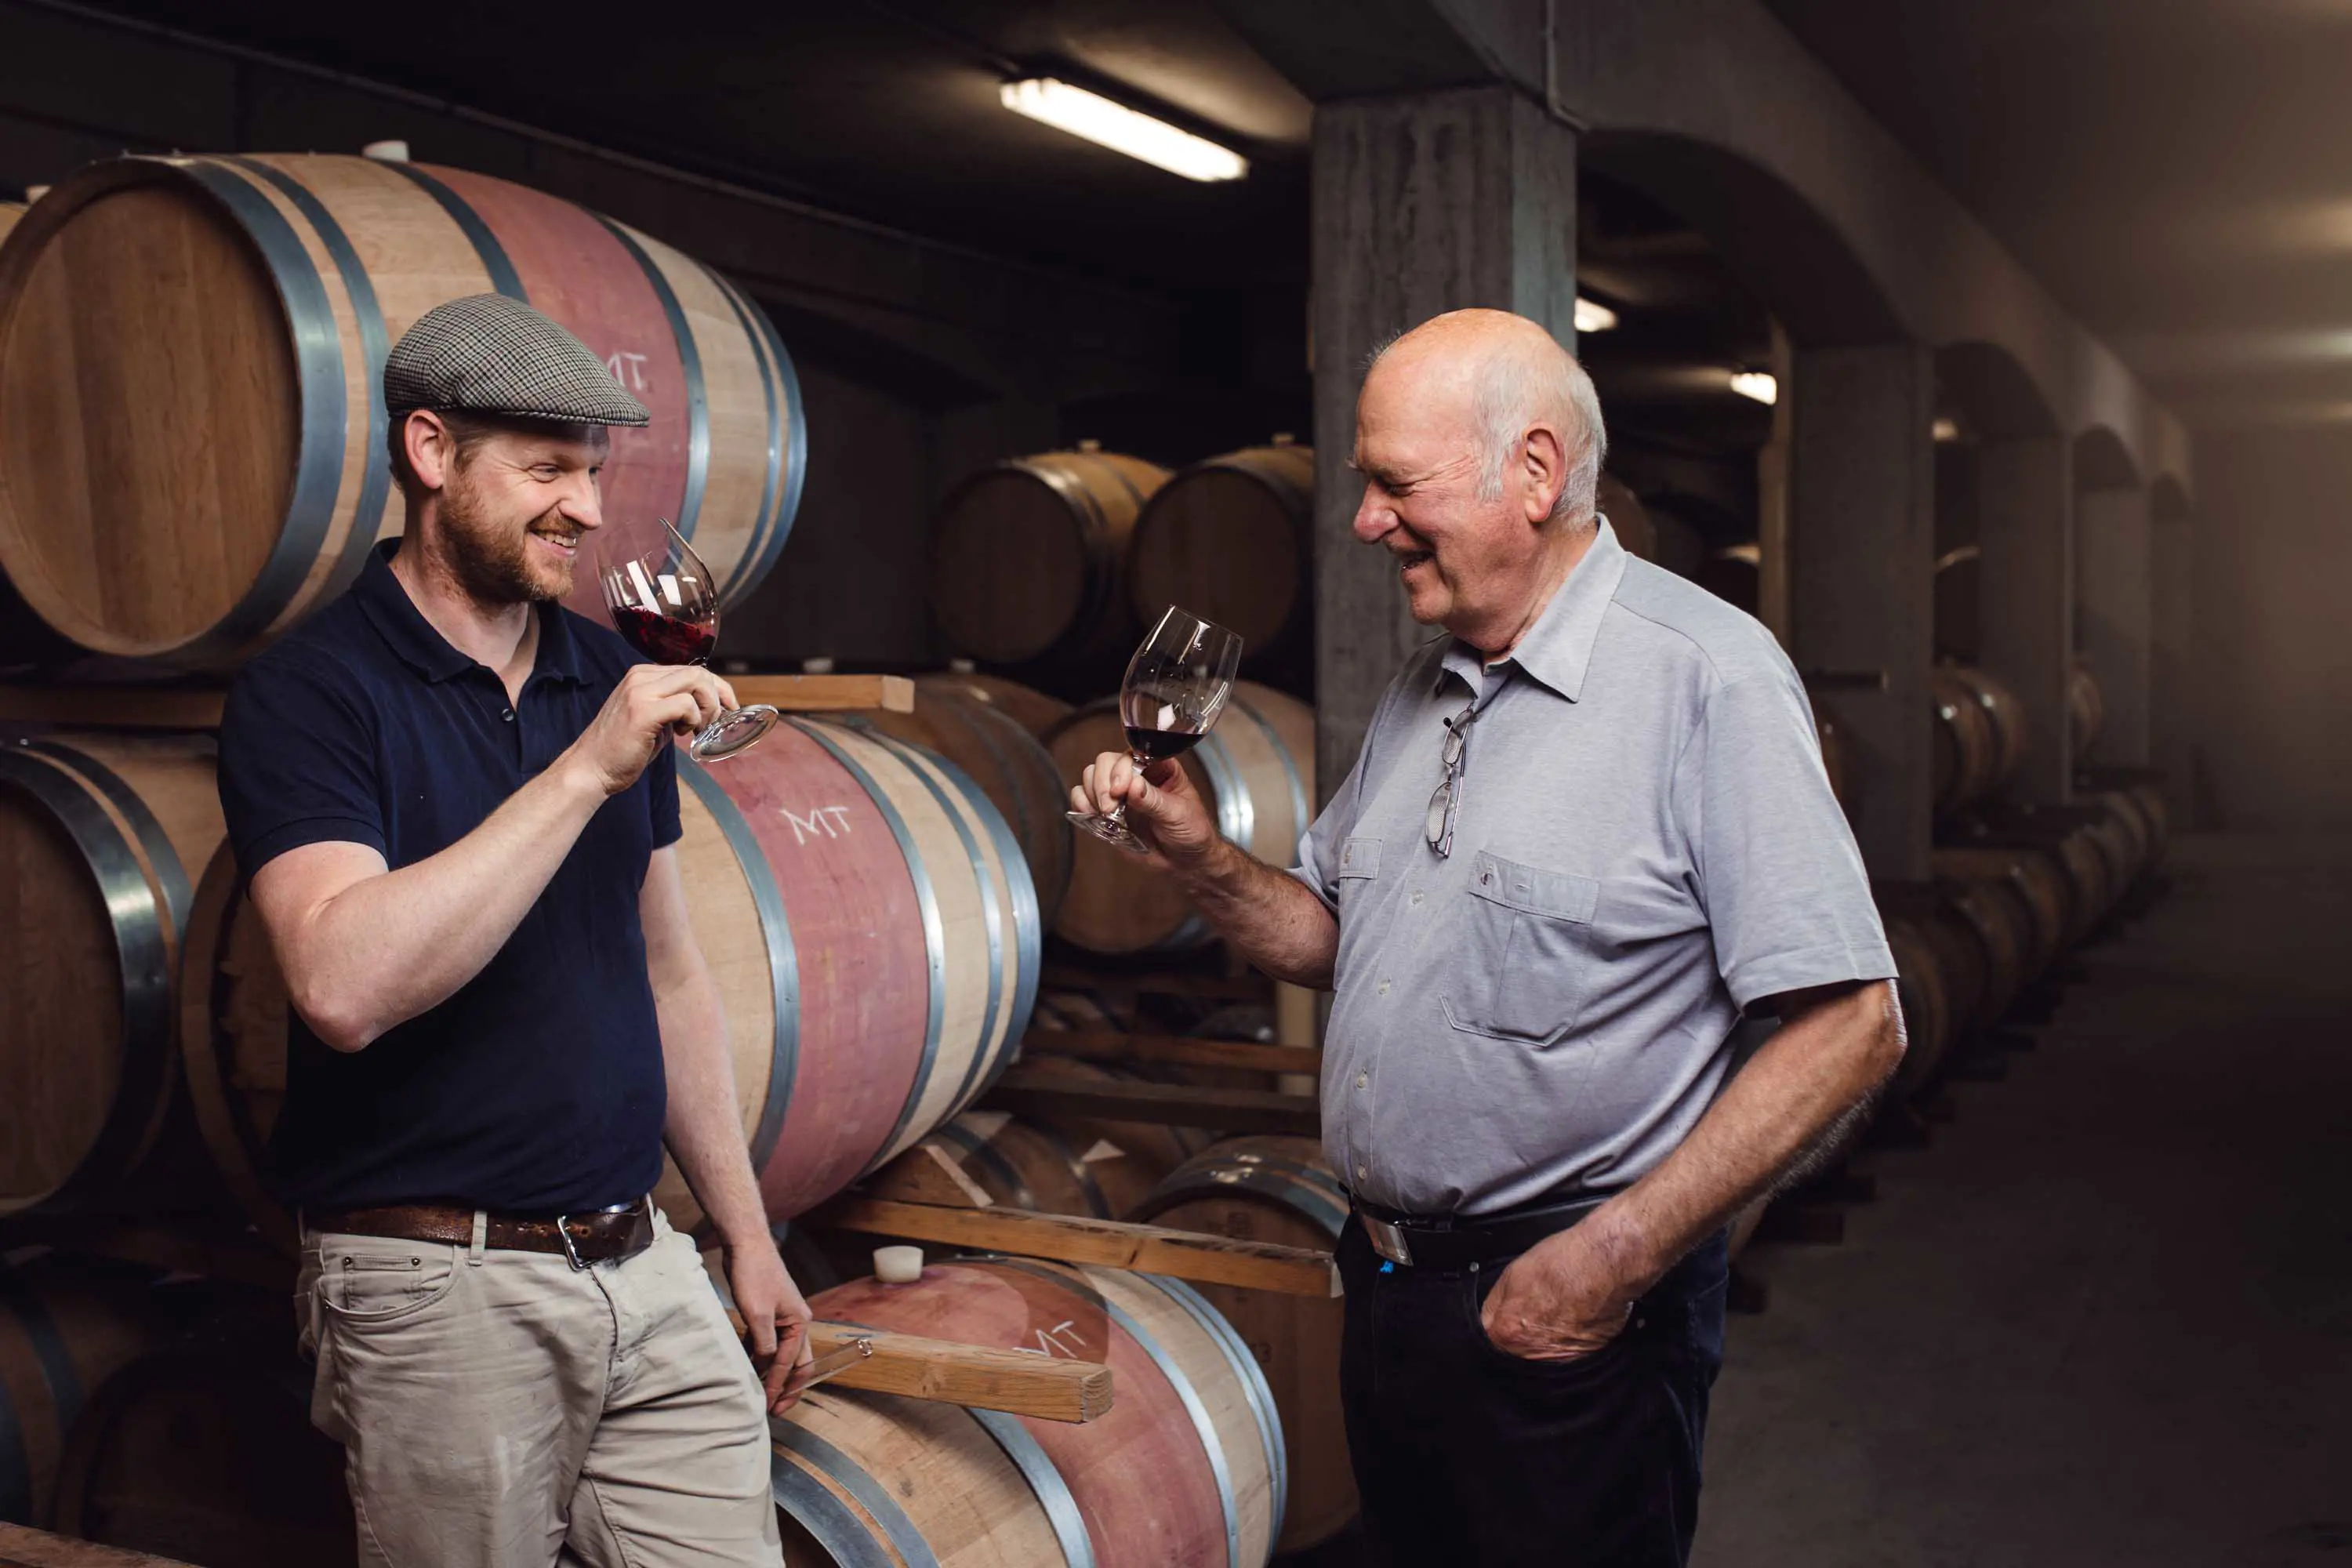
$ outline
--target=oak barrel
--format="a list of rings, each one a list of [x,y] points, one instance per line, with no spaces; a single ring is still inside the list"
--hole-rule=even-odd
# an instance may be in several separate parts
[[[219,1352],[160,1351],[123,1366],[98,1390],[70,1434],[60,1471],[56,1512],[58,1529],[88,1539],[218,1568],[339,1568],[357,1562],[356,1528],[344,1480],[344,1448],[310,1426],[311,1369],[289,1358],[251,1359]]]
[[[2054,848],[2068,880],[2070,892],[2069,946],[2079,943],[2100,925],[2122,889],[2116,885],[2107,856],[2101,849],[2089,828],[2077,828],[2063,835]]]
[[[1752,616],[1759,612],[1760,598],[1760,543],[1750,542],[1732,545],[1714,552],[1701,563],[1695,579],[1699,584],[1738,608]]]
[[[2087,755],[2104,728],[2105,711],[2103,693],[2093,672],[2079,658],[2071,666],[2066,691],[2067,710],[2066,717],[2070,737],[2071,755],[2079,763]]]
[[[1167,470],[1139,458],[1085,447],[1006,459],[967,478],[948,495],[936,516],[931,541],[930,600],[940,629],[958,649],[985,662],[1013,666],[1045,660],[1097,674],[1122,668],[1140,633],[1126,589],[1126,555],[1138,515],[1169,477]]]
[[[1139,625],[1150,626],[1171,604],[1235,631],[1244,641],[1244,660],[1255,669],[1298,649],[1312,637],[1314,450],[1277,437],[1273,444],[1225,453],[1192,465],[1171,477],[1147,501],[1136,521],[1129,552],[1128,587]]]
[[[820,1294],[811,1303],[818,1317],[942,1339],[1108,1363],[1117,1393],[1111,1408],[1087,1425],[1049,1422],[825,1386],[776,1422],[773,1477],[790,1565],[938,1563],[943,1568],[1024,1568],[1090,1563],[1105,1568],[1259,1568],[1280,1531],[1287,1478],[1280,1418],[1256,1363],[1222,1316],[1183,1282],[1145,1275],[1007,1258],[937,1263],[904,1287],[858,1279]]]
[[[1086,1152],[1045,1123],[996,1110],[967,1110],[947,1121],[860,1184],[860,1191],[880,1199],[971,1208],[1002,1207],[1102,1218],[1120,1218],[1091,1169]]]
[[[1990,787],[1997,789],[2012,778],[2021,763],[2028,742],[2027,722],[2022,704],[2005,684],[1972,665],[1944,666],[1944,672],[1957,687],[1967,691],[1987,716],[1994,744]]]
[[[1033,688],[1001,677],[967,668],[969,661],[958,659],[949,670],[918,678],[918,691],[939,687],[948,688],[996,707],[1038,740],[1070,713],[1072,704]]]
[[[1938,879],[1962,882],[2000,881],[2013,889],[2018,908],[2025,910],[2029,979],[2041,973],[2065,949],[2071,920],[2071,894],[2066,874],[2054,852],[2037,848],[1958,847],[1936,848],[1932,854],[1932,870]]]
[[[616,525],[672,519],[739,603],[771,568],[792,523],[807,464],[802,403],[791,361],[757,304],[716,274],[655,239],[558,198],[467,171],[341,156],[268,154],[244,157],[130,157],[90,165],[60,184],[21,220],[0,261],[0,566],[40,619],[84,649],[188,666],[231,665],[336,595],[358,574],[370,542],[403,531],[404,505],[390,475],[380,382],[385,353],[416,318],[446,300],[494,289],[529,301],[573,330],[654,415],[648,429],[616,429],[603,481],[605,516]],[[578,573],[572,607],[605,618],[593,573]]]
[[[147,1278],[135,1271],[50,1252],[13,1264],[0,1259],[0,1521],[47,1524],[65,1438],[92,1390],[160,1339],[163,1326],[147,1300]]]
[[[1302,702],[1254,682],[1241,681],[1208,736],[1181,760],[1194,785],[1214,811],[1220,832],[1239,847],[1277,866],[1290,866],[1317,802],[1313,710]],[[1072,883],[1054,930],[1064,939],[1092,952],[1113,953],[1181,950],[1204,945],[1213,934],[1170,878],[1134,855],[1077,833]],[[1075,784],[1099,753],[1127,749],[1116,698],[1080,708],[1046,737],[1060,777]]]
[[[698,941],[722,995],[747,1138],[771,1217],[797,1215],[898,1154],[970,1103],[993,1079],[1024,1031],[1039,973],[1043,931],[1028,874],[1008,826],[966,774],[922,749],[849,725],[789,718],[755,748],[710,770],[680,755],[681,868]],[[285,1080],[285,989],[248,908],[230,896],[236,874],[222,864],[207,874],[203,973],[190,974],[187,1058],[193,1093],[218,1162],[265,1231],[289,1233],[255,1173]],[[701,1213],[672,1166],[656,1194],[681,1230],[699,1225]]]
[[[214,742],[206,736],[149,737],[76,731],[0,742],[0,947],[15,973],[8,1004],[0,1007],[0,1104],[7,1107],[6,1136],[0,1136],[0,1212],[75,1207],[123,1185],[159,1148],[176,1101],[174,973],[191,905],[191,878],[211,859],[226,835],[216,792]]]
[[[1359,1500],[1349,1463],[1339,1397],[1339,1363],[1343,1302],[1217,1285],[1195,1287],[1225,1318],[1262,1367],[1273,1394],[1288,1447],[1290,1486],[1278,1551],[1290,1552],[1314,1545],[1339,1532],[1358,1511]],[[1127,1217],[1198,1233],[1325,1250],[1336,1246],[1348,1221],[1349,1197],[1314,1140],[1297,1137],[1243,1137],[1219,1143],[1171,1174]]]
[[[0,243],[5,243],[8,236],[26,211],[26,204],[0,202]]]
[[[1906,915],[1886,919],[1884,931],[1897,968],[1897,993],[1906,1028],[1907,1047],[1893,1085],[1893,1093],[1908,1100],[1927,1089],[1954,1037],[1953,1007],[1937,948],[1923,921]]]
[[[1984,978],[1978,1005],[1963,1027],[1968,1033],[1990,1030],[2008,1010],[2033,974],[2034,918],[2021,892],[2004,879],[1963,879],[1948,883],[1943,891],[1944,907],[1968,931],[1981,956]]]
[[[1050,929],[1070,882],[1074,831],[1066,817],[1067,788],[1053,759],[1031,731],[997,701],[994,694],[952,674],[919,677],[917,703],[913,712],[869,711],[863,718],[884,733],[924,747],[948,759],[976,782],[1012,829],[1029,868],[1045,925]]]
[[[1617,477],[1605,471],[1599,477],[1596,496],[1596,510],[1609,521],[1622,548],[1637,558],[1657,563],[1659,552],[1656,528],[1636,493]]]
[[[1991,717],[1979,702],[1973,690],[1948,667],[1938,667],[1930,673],[1930,693],[1935,723],[1932,757],[1934,809],[1939,817],[1951,816],[1984,798],[1995,785],[1999,746]]]

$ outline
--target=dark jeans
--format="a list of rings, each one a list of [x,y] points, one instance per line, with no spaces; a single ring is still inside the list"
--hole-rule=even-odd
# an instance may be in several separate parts
[[[1727,1265],[1723,1236],[1706,1241],[1639,1301],[1623,1334],[1599,1352],[1569,1363],[1540,1363],[1506,1355],[1485,1336],[1479,1311],[1507,1258],[1456,1271],[1383,1266],[1352,1219],[1338,1250],[1347,1299],[1341,1376],[1347,1434],[1374,1562],[1395,1565],[1475,1563],[1486,1568],[1681,1568],[1694,1538],[1707,1394],[1721,1363]]]

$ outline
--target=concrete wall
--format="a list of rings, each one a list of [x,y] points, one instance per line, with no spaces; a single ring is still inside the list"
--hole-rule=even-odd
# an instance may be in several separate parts
[[[2189,672],[2200,724],[2193,752],[2198,818],[2235,828],[2352,827],[2352,431],[2340,426],[2208,437],[2200,444],[2206,494],[2194,525],[2196,592]]]

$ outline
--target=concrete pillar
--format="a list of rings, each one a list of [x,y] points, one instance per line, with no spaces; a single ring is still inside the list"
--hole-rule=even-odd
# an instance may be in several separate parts
[[[1925,347],[1904,343],[1857,348],[1804,349],[1795,352],[1790,544],[1791,653],[1819,703],[1834,713],[1853,742],[1857,768],[1850,813],[1867,868],[1875,878],[1913,882],[1928,877],[1932,816],[1932,731],[1928,675],[1932,660],[1934,531],[1933,362]]]
[[[2150,762],[2149,691],[2153,598],[2153,542],[2147,491],[2134,487],[2086,490],[2079,497],[2076,529],[2080,642],[2086,662],[2100,685],[2105,719],[2087,761],[2095,763],[2144,767]]]
[[[1354,542],[1350,531],[1363,482],[1350,468],[1356,400],[1367,355],[1394,334],[1448,310],[1479,306],[1514,310],[1547,325],[1563,344],[1573,346],[1576,135],[1515,90],[1498,86],[1338,101],[1317,106],[1312,153],[1312,326],[1315,369],[1317,675],[1319,776],[1328,797],[1352,767],[1376,703],[1409,652],[1432,633],[1412,622],[1389,557]]]
[[[2028,720],[2028,749],[2008,793],[2018,801],[2039,805],[2063,805],[2070,795],[2073,766],[2067,719],[2067,690],[2074,645],[2074,593],[2071,539],[2074,497],[2071,440],[2050,436],[1990,442],[1980,449],[1979,469],[1980,665],[2018,696]]]

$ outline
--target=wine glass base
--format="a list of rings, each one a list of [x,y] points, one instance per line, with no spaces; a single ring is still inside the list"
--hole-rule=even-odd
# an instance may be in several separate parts
[[[1099,815],[1068,811],[1064,814],[1069,821],[1106,842],[1141,856],[1150,854],[1151,850],[1118,818]]]
[[[751,747],[777,723],[782,716],[776,708],[764,704],[756,704],[724,711],[688,743],[688,752],[698,761],[707,763],[726,759]]]

